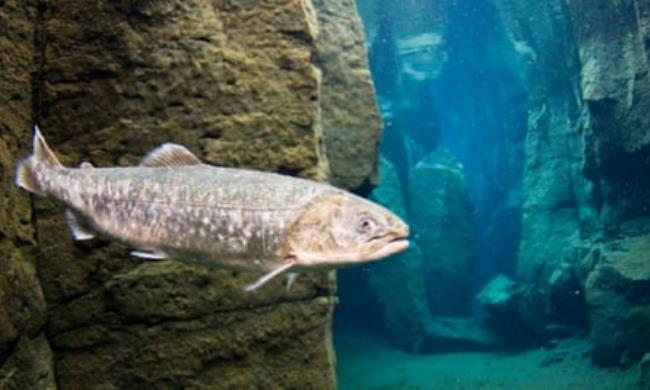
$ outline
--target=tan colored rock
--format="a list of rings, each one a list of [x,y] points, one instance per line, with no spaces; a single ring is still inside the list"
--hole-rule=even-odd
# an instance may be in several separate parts
[[[591,338],[594,345],[593,357],[596,362],[602,365],[612,365],[640,359],[647,351],[647,346],[650,341],[647,329],[650,318],[650,306],[647,301],[647,290],[650,286],[650,233],[637,236],[630,236],[609,242],[595,248],[593,252],[583,260],[583,267],[589,270],[585,285],[585,295],[589,309],[589,315]]]
[[[379,124],[363,50],[361,30],[351,0],[321,7],[327,12],[318,18],[309,0],[274,0],[270,2],[164,1],[98,1],[89,6],[70,0],[49,1],[45,14],[40,123],[45,135],[64,163],[75,164],[84,158],[99,166],[135,164],[144,153],[162,142],[181,142],[209,163],[277,171],[322,180],[330,178],[323,129],[355,129],[346,140],[360,146],[353,156],[338,158],[351,173],[343,185],[354,189],[373,180]],[[325,274],[302,275],[289,293],[280,279],[254,294],[243,293],[242,287],[258,276],[166,261],[147,263],[132,259],[122,245],[97,241],[74,244],[65,226],[59,205],[40,199],[36,202],[41,281],[51,310],[47,328],[56,358],[57,379],[62,388],[86,388],[89,384],[103,388],[145,387],[274,388],[335,388],[330,331],[334,289],[332,276]],[[344,48],[317,44],[317,29],[324,28],[323,37],[350,37]],[[330,60],[320,69],[313,61],[321,53]],[[332,116],[325,122],[320,115]]]
[[[370,76],[364,42],[363,29],[353,0],[312,0],[317,13],[319,30],[316,42],[317,54],[317,62],[323,72],[323,84],[321,90],[322,123],[327,154],[331,170],[333,184],[348,189],[367,190],[377,185],[377,164],[378,146],[381,135],[381,120],[375,102],[374,90]]]
[[[310,62],[314,48],[315,21],[303,0],[275,1],[260,7],[254,3],[238,3],[230,5],[206,1],[114,2],[102,1],[91,7],[80,7],[76,1],[60,0],[50,8],[45,26],[47,39],[44,75],[45,85],[43,125],[45,136],[59,135],[59,147],[74,159],[90,156],[95,163],[134,163],[154,145],[166,141],[180,142],[201,153],[211,163],[289,172],[321,179],[327,179],[326,166],[320,165],[317,135],[319,70]]]
[[[330,176],[322,126],[360,129],[349,141],[360,147],[344,166],[351,174],[344,185],[354,189],[373,180],[379,124],[365,61],[360,26],[351,1],[320,5],[323,38],[351,37],[345,47],[356,50],[338,60],[335,42],[315,44],[319,25],[311,2],[304,0],[276,0],[261,5],[255,2],[179,1],[100,1],[87,6],[71,0],[45,2],[40,14],[31,3],[1,2],[0,20],[8,25],[0,40],[0,65],[10,71],[0,73],[0,179],[3,183],[0,212],[0,248],[10,261],[0,272],[0,388],[56,388],[53,372],[62,388],[187,387],[218,388],[335,388],[335,379],[330,330],[334,298],[333,274],[302,275],[289,293],[279,279],[254,294],[244,293],[241,287],[258,276],[172,262],[143,262],[130,258],[124,246],[99,240],[74,244],[65,226],[60,206],[41,198],[33,202],[12,185],[15,156],[28,154],[31,122],[37,120],[63,163],[74,164],[84,158],[99,166],[135,164],[149,149],[168,141],[184,144],[210,163],[272,170],[326,181]],[[321,71],[314,61],[317,51],[330,59]],[[35,253],[39,259],[38,280],[32,257]],[[44,324],[53,347],[40,332]],[[352,97],[342,94],[347,87],[356,90]],[[323,70],[328,87],[322,92]],[[323,122],[321,114],[331,115],[331,120]],[[46,300],[50,309],[46,324]]]

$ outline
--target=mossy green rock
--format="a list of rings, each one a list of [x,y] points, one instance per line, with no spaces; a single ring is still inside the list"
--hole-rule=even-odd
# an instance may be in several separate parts
[[[36,260],[34,256],[34,236],[32,207],[29,197],[13,185],[16,156],[26,153],[29,147],[30,129],[32,121],[32,94],[31,73],[35,70],[33,39],[35,35],[36,1],[8,1],[0,2],[0,94],[0,389],[19,389],[34,388],[55,389],[55,383],[50,345],[41,332],[46,319],[45,300],[37,277]]]
[[[377,166],[378,146],[381,133],[381,120],[376,106],[374,93],[367,62],[362,26],[353,0],[317,0],[312,1],[317,12],[319,31],[316,41],[317,61],[323,72],[323,83],[321,91],[322,123],[326,148],[332,176],[331,183],[344,188],[367,191],[377,184]]]

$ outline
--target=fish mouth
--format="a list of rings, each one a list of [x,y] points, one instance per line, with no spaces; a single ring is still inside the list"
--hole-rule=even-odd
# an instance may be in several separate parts
[[[401,234],[390,239],[384,242],[381,247],[372,253],[368,256],[367,260],[372,260],[379,259],[393,255],[406,250],[409,247],[408,232],[404,233],[406,234]],[[388,237],[382,237],[383,240]]]
[[[409,248],[409,242],[408,237],[402,237],[400,238],[396,238],[388,242],[389,243],[385,246],[385,250],[391,254],[393,254],[401,252]]]

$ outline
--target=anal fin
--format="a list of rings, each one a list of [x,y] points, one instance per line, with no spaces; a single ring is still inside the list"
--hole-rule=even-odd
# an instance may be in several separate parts
[[[91,231],[80,223],[79,219],[75,213],[69,209],[65,209],[65,219],[72,234],[75,240],[80,241],[89,240],[94,238],[95,236]]]
[[[163,252],[158,250],[152,250],[150,251],[132,251],[129,253],[133,256],[145,259],[154,260],[160,260],[168,258],[169,256]]]

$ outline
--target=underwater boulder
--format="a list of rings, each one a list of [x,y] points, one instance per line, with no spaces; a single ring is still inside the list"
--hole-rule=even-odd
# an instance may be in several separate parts
[[[412,242],[407,252],[399,254],[388,259],[368,266],[365,274],[369,285],[383,310],[385,329],[391,341],[405,350],[418,351],[425,337],[425,324],[432,320],[427,301],[427,293],[423,275],[422,253],[417,243]],[[381,157],[379,168],[380,181],[378,187],[370,194],[370,198],[395,212],[399,216],[408,221],[407,211],[401,184],[395,168],[388,159]]]
[[[377,184],[378,179],[377,168],[378,149],[382,125],[375,99],[374,90],[369,70],[363,35],[363,29],[353,0],[313,0],[319,27],[319,33],[316,39],[317,62],[322,72],[322,82],[320,100],[324,144],[331,173],[331,183],[340,187],[365,193]]]
[[[419,352],[429,337],[427,329],[433,320],[428,306],[425,283],[422,274],[422,252],[416,243],[412,243],[408,251],[367,267],[365,275],[370,286],[383,312],[383,327],[391,343],[407,351],[414,352]]]
[[[564,317],[558,315],[554,306],[554,298],[553,294],[535,287],[534,285],[514,281],[502,274],[496,276],[487,283],[476,296],[477,314],[483,324],[497,334],[502,342],[510,345],[528,347],[532,345],[539,345],[549,340],[584,334],[583,328],[578,324],[566,321]]]
[[[476,298],[477,302],[491,315],[497,315],[511,311],[517,294],[521,287],[505,275],[499,274],[492,279],[478,294]]]
[[[477,350],[495,347],[496,340],[489,330],[484,328],[475,320],[465,317],[441,317],[433,315],[431,307],[439,302],[432,302],[428,284],[428,268],[424,261],[426,257],[417,240],[412,240],[408,251],[366,267],[364,274],[373,293],[383,312],[383,325],[390,342],[407,351],[421,353],[445,350]],[[370,194],[370,198],[389,208],[409,222],[409,217],[401,183],[395,168],[390,161],[382,157],[380,161],[380,185]]]
[[[475,234],[474,229],[474,209],[465,180],[462,166],[448,151],[440,149],[430,153],[422,159],[410,170],[409,177],[410,186],[408,191],[411,221],[411,235],[421,248],[423,253],[423,273],[425,280],[429,305],[433,314],[445,316],[463,315],[468,312],[469,305],[468,292],[470,276],[470,264],[474,255]]]
[[[537,315],[544,312],[543,307],[545,302],[539,294],[532,295],[530,286],[526,286],[512,280],[504,275],[497,275],[485,285],[481,291],[476,295],[477,315],[483,324],[497,334],[504,343],[512,345],[521,345],[528,346],[536,337],[545,321]]]
[[[593,344],[593,358],[596,363],[603,365],[616,365],[638,360],[650,349],[650,305],[650,232],[642,235],[621,238],[601,245],[593,250],[598,253],[588,257],[590,264],[584,264],[592,269],[585,283],[585,293],[588,306],[590,333]]]
[[[457,232],[454,219],[461,218],[460,227],[471,230],[471,205],[462,201],[469,202],[459,165],[448,153],[441,152],[411,167],[409,180],[418,180],[421,196],[414,196],[411,190],[405,199],[401,181],[393,164],[385,158],[380,158],[380,184],[371,194],[370,198],[391,209],[411,223],[412,240],[409,250],[385,261],[368,266],[365,275],[384,313],[384,327],[390,341],[404,350],[418,353],[439,352],[445,350],[481,350],[495,347],[498,341],[491,331],[466,315],[467,302],[465,292],[473,236],[467,231]],[[432,240],[448,240],[447,244],[452,246],[441,249]],[[414,157],[418,149],[416,144],[411,143],[409,156]],[[447,214],[445,202],[452,203]],[[406,202],[416,200],[416,204]]]

